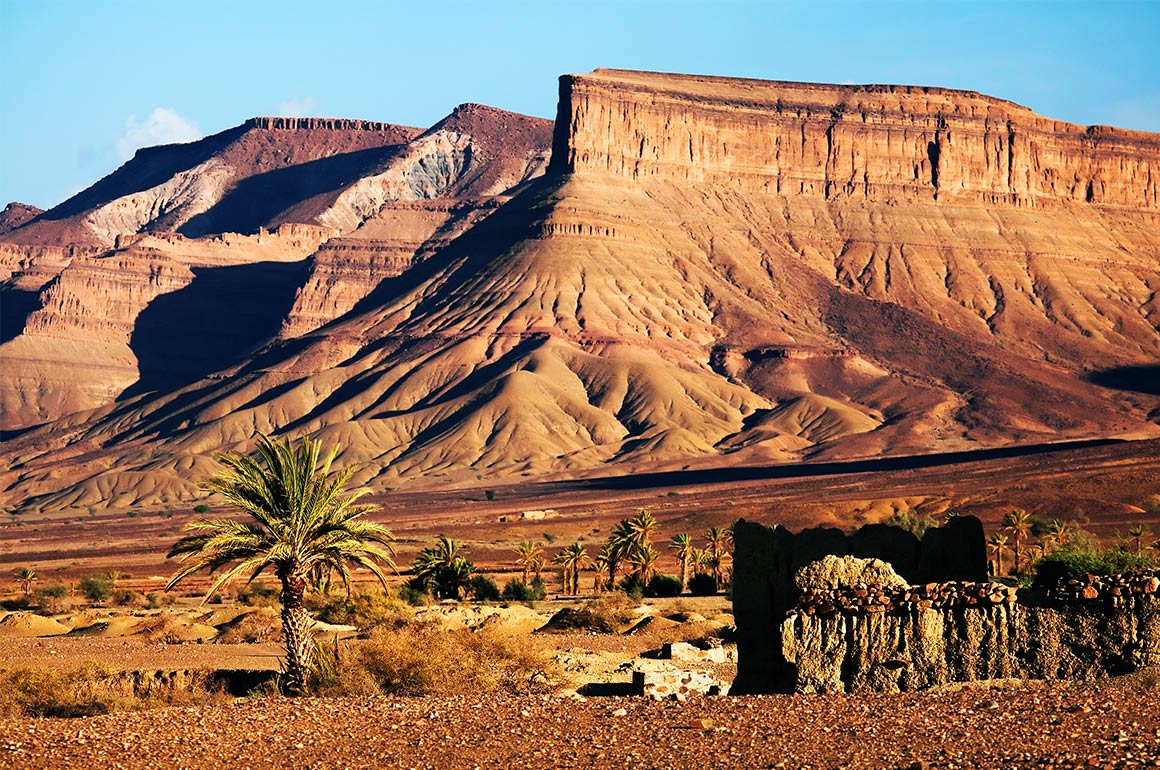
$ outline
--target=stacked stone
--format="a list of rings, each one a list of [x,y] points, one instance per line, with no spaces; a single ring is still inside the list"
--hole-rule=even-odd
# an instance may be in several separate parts
[[[1108,576],[1089,575],[1079,579],[1067,579],[1048,591],[1049,597],[1055,600],[1065,602],[1091,601],[1101,599],[1109,600],[1113,606],[1120,606],[1129,596],[1160,594],[1160,570],[1149,571]]]
[[[698,671],[663,670],[661,671],[637,671],[633,673],[633,686],[636,694],[648,696],[656,700],[672,699],[683,701],[693,696],[716,695],[724,695],[728,693],[729,686],[717,680],[712,674]]]
[[[994,582],[953,581],[941,583],[929,583],[922,586],[888,587],[863,583],[827,589],[809,589],[801,593],[798,605],[790,613],[825,615],[840,612],[846,614],[868,614],[892,612],[911,612],[927,609],[944,609],[1014,603],[1017,597],[1017,588]]]

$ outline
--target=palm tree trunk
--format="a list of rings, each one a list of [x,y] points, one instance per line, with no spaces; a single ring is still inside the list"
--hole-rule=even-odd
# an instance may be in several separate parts
[[[285,683],[286,691],[293,696],[305,693],[308,674],[314,666],[315,658],[315,645],[312,631],[313,621],[304,605],[304,598],[306,582],[302,576],[292,574],[288,575],[279,574],[283,588],[281,597],[283,606],[281,616],[286,656],[286,673]]]

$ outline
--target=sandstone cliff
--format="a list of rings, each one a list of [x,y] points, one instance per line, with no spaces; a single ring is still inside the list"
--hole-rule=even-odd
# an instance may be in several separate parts
[[[749,192],[864,199],[915,198],[1045,207],[1062,201],[1096,203],[1147,209],[1160,208],[1159,141],[1155,135],[1101,126],[1081,127],[1044,118],[1016,104],[970,92],[906,86],[844,86],[740,80],[600,69],[586,76],[563,76],[553,154],[553,167],[570,172],[673,179],[683,183],[715,182]]]

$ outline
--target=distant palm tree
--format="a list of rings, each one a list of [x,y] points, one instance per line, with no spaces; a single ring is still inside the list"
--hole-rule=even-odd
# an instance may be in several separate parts
[[[725,530],[714,526],[708,530],[705,536],[707,543],[707,563],[711,567],[717,591],[721,590],[723,581],[723,561],[725,553],[725,547],[729,536]]]
[[[1004,515],[1003,524],[1006,529],[1011,532],[1014,539],[1014,574],[1020,574],[1022,567],[1022,540],[1030,533],[1032,526],[1032,520],[1029,514],[1021,509],[1013,509]]]
[[[1143,539],[1151,534],[1148,528],[1142,524],[1138,524],[1128,530],[1128,534],[1134,541],[1134,551],[1136,555],[1140,555],[1143,547]]]
[[[538,544],[530,540],[525,540],[520,543],[516,550],[518,554],[516,564],[521,568],[522,578],[522,582],[526,585],[530,584],[532,573],[537,570],[537,557],[541,557],[542,551]],[[542,569],[542,557],[539,564],[539,568]]]
[[[650,543],[639,547],[632,551],[625,561],[632,568],[630,573],[642,587],[647,586],[656,574],[656,563],[660,555]]]
[[[987,543],[991,546],[995,558],[996,564],[995,577],[1001,577],[1003,573],[1002,565],[1003,551],[1008,550],[1006,545],[1007,541],[1006,535],[999,533],[994,533]]]
[[[437,594],[442,599],[459,599],[463,588],[475,571],[475,567],[465,556],[468,549],[464,544],[445,535],[440,535],[435,546],[422,549],[411,566],[411,571],[421,585]]]
[[[1045,520],[1041,526],[1041,541],[1047,553],[1067,543],[1072,531],[1071,525],[1058,518]]]
[[[602,548],[601,552],[593,559],[592,566],[594,574],[593,587],[594,593],[598,595],[602,593],[608,573],[608,562]]]
[[[687,592],[693,568],[693,558],[695,550],[691,536],[687,533],[681,533],[673,536],[670,542],[670,548],[674,550],[680,563],[681,592]]]
[[[178,540],[167,554],[185,565],[167,583],[167,591],[199,571],[225,569],[208,588],[206,599],[234,578],[243,575],[251,582],[271,567],[281,584],[282,624],[286,655],[286,690],[301,695],[315,660],[315,645],[311,630],[313,623],[304,603],[307,586],[321,576],[336,573],[349,589],[350,563],[365,567],[385,585],[381,564],[393,568],[392,534],[384,527],[361,519],[377,506],[355,503],[369,491],[345,489],[355,471],[354,466],[330,473],[339,448],[335,447],[320,463],[321,442],[305,437],[295,446],[288,437],[278,442],[260,434],[256,457],[237,452],[214,454],[225,469],[205,482],[206,487],[248,516],[248,520],[206,519],[189,522],[184,529],[191,533]]]
[[[25,567],[14,570],[12,577],[13,581],[21,585],[26,597],[30,595],[32,583],[38,581],[39,578],[34,567]]]
[[[579,573],[587,557],[586,549],[578,542],[560,549],[553,561],[561,567],[565,595],[575,595],[579,593]]]

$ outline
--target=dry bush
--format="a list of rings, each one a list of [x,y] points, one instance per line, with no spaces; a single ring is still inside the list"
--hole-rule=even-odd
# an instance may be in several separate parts
[[[127,682],[123,673],[119,675],[100,665],[91,664],[79,670],[65,671],[31,668],[0,671],[0,718],[84,717],[119,711],[130,711],[181,704],[186,705],[224,702],[227,696],[202,686],[180,691],[156,691],[143,696],[134,695],[131,682]]]
[[[396,629],[379,628],[368,639],[348,644],[341,652],[334,680],[320,687],[324,694],[357,694],[446,695],[496,692],[525,693],[551,690],[560,673],[556,663],[546,651],[530,645],[524,640],[503,635],[486,629],[474,632],[467,629],[444,630],[436,625],[411,625]]]
[[[183,627],[166,614],[161,614],[143,621],[139,626],[137,632],[147,643],[156,644],[178,644],[185,640],[182,631]]]
[[[219,626],[220,633],[215,640],[218,644],[249,644],[282,643],[281,621],[278,612],[268,608],[259,608],[252,611],[241,614],[229,622]]]
[[[397,627],[408,621],[413,613],[410,605],[399,597],[381,590],[357,591],[348,596],[344,595],[321,598],[312,603],[311,609],[316,610],[316,617],[321,621],[332,624],[350,625],[365,630],[384,625]]]
[[[639,604],[622,592],[612,592],[587,602],[579,608],[565,608],[556,613],[548,623],[546,629],[553,631],[565,631],[578,630],[602,633],[615,633],[641,619],[633,611]]]

